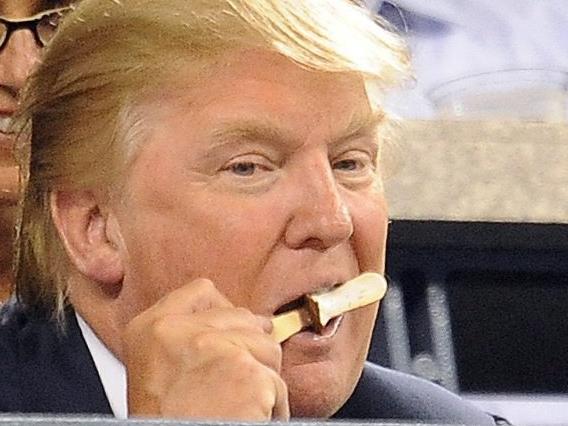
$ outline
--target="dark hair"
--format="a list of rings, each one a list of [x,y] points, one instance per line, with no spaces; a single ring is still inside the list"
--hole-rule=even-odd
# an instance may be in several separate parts
[[[76,0],[42,0],[40,3],[41,9],[45,10],[46,9],[50,9],[54,8],[63,7],[76,2]]]

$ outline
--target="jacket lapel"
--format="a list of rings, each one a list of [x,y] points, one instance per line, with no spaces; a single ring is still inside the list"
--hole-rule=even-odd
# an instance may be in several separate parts
[[[18,339],[20,343],[19,358],[21,362],[20,375],[21,388],[28,390],[22,399],[26,412],[61,413],[95,413],[113,415],[93,360],[80,330],[73,310],[67,309],[64,330],[60,330],[53,321],[32,320],[21,330]]]

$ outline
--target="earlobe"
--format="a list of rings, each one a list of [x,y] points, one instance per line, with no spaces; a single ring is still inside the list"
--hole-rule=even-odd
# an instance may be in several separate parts
[[[50,203],[52,218],[71,263],[83,275],[90,280],[101,285],[101,289],[107,293],[115,294],[120,288],[124,273],[121,253],[122,245],[117,243],[120,236],[119,228],[112,213],[103,214],[101,207],[92,191],[58,191],[51,194]]]

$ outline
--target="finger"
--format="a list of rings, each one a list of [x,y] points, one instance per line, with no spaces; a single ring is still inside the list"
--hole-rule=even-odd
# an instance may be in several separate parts
[[[195,313],[192,317],[192,321],[197,322],[211,328],[222,330],[254,330],[260,332],[269,334],[273,327],[270,318],[263,316],[254,314],[246,308],[216,308],[208,311]]]
[[[286,385],[282,378],[278,374],[274,373],[273,378],[274,385],[276,394],[275,396],[275,400],[272,412],[272,420],[284,421],[288,421],[290,418],[290,412],[288,396],[288,390]]]
[[[149,323],[137,323],[131,341],[135,342],[140,334],[152,336],[152,341],[160,343],[160,347],[174,354],[189,352],[194,360],[205,357],[222,359],[237,350],[249,353],[260,363],[269,367],[275,371],[280,371],[282,353],[281,346],[263,329],[263,323],[265,319],[233,308],[229,309],[214,310],[190,315],[165,315]]]
[[[223,333],[223,338],[228,342],[249,353],[260,363],[279,374],[281,368],[282,354],[281,346],[271,338],[268,334],[253,332],[246,330],[234,330]]]
[[[279,374],[270,369],[265,366],[261,366],[249,375],[248,386],[243,389],[242,395],[249,395],[243,398],[240,405],[244,410],[238,418],[241,420],[247,419],[249,421],[267,421],[272,419],[279,420],[288,420],[290,415],[287,386]]]
[[[272,324],[267,317],[255,315],[243,308],[214,308],[206,311],[189,314],[182,314],[163,312],[161,316],[157,312],[148,320],[138,325],[147,332],[154,330],[158,330],[160,336],[171,336],[172,339],[182,339],[179,341],[186,341],[195,335],[212,333],[226,331],[246,331],[263,335],[269,335],[269,330]]]
[[[177,340],[176,348],[183,347],[184,356],[195,362],[202,362],[206,360],[213,361],[221,364],[227,361],[234,365],[241,363],[245,366],[249,365],[248,361],[252,360],[277,372],[280,372],[282,355],[281,348],[268,334],[245,330],[235,330],[225,331],[208,329],[183,336],[183,332],[176,329],[177,338],[182,340]]]

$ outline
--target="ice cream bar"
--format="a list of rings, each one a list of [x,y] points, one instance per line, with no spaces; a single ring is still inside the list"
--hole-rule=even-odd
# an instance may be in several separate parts
[[[319,332],[333,318],[352,310],[369,305],[382,299],[386,293],[387,285],[385,278],[377,273],[363,273],[363,274],[339,286],[328,291],[306,295],[304,305],[299,308],[278,315],[272,318],[273,330],[271,335],[279,343],[286,340],[303,329],[310,326]]]

